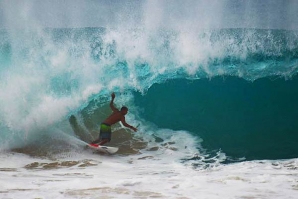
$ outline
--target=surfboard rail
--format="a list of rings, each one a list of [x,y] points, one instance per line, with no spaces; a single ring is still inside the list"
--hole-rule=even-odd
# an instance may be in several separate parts
[[[102,145],[92,144],[88,144],[87,146],[90,148],[94,149],[98,151],[104,152],[109,154],[113,154],[117,152],[119,149],[118,147],[100,146]]]

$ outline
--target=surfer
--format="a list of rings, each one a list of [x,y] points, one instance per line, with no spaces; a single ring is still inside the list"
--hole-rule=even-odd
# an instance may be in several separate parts
[[[120,121],[124,126],[129,128],[133,130],[135,133],[137,130],[138,129],[126,123],[125,118],[126,113],[127,115],[128,109],[128,108],[124,106],[119,110],[114,106],[114,103],[115,95],[113,92],[111,95],[112,98],[110,104],[110,108],[112,109],[113,113],[106,119],[101,123],[100,127],[100,131],[99,138],[96,140],[90,143],[90,145],[94,146],[103,145],[111,140],[111,125],[112,125]]]

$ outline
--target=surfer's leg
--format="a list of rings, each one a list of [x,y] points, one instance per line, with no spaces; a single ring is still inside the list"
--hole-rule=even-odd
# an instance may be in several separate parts
[[[95,144],[102,145],[110,141],[111,139],[111,127],[103,123],[101,125],[100,131],[99,138],[89,144]]]
[[[99,145],[103,145],[111,140],[107,139],[102,139],[100,143],[99,144]]]
[[[95,144],[102,145],[108,142],[110,142],[111,138],[111,134],[101,134],[99,138],[89,144]]]
[[[102,140],[103,139],[99,138],[94,141],[89,144],[96,144],[102,141]]]
[[[99,145],[103,145],[108,142],[110,142],[111,138],[111,128],[110,126],[103,123],[102,122],[100,130],[100,134],[99,136],[101,140],[100,141]]]

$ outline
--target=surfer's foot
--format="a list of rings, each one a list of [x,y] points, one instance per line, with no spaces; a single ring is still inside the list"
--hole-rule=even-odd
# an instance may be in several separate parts
[[[91,144],[93,143],[89,144],[90,146],[97,147],[100,145],[96,144]]]

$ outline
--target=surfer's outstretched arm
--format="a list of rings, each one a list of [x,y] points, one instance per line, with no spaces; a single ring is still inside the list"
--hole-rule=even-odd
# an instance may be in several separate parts
[[[124,126],[129,128],[133,130],[135,133],[137,130],[138,129],[126,123],[124,116],[121,120],[121,122]]]
[[[111,108],[113,112],[120,111],[114,106],[114,102],[115,96],[114,91],[111,95],[112,98],[110,104],[110,108]]]

